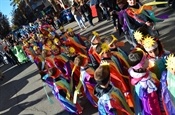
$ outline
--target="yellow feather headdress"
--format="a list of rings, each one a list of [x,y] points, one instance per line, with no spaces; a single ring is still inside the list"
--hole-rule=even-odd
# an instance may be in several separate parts
[[[166,63],[166,68],[169,70],[175,70],[175,55],[174,54],[170,54],[167,58]]]
[[[53,50],[57,49],[56,45],[52,45],[51,48],[51,50]]]
[[[99,36],[99,34],[95,31],[94,31],[91,33],[95,36]]]
[[[146,51],[150,51],[158,47],[158,45],[156,41],[155,41],[153,37],[149,36],[148,36],[143,40],[142,44]]]
[[[37,46],[33,46],[33,50],[35,51],[40,48]]]
[[[54,42],[56,45],[58,41],[59,43],[59,39],[57,38],[55,38],[54,41]]]
[[[40,34],[39,37],[43,37],[43,34]]]
[[[134,38],[138,41],[142,41],[143,37],[143,34],[139,31],[135,31],[134,34]]]
[[[100,55],[105,52],[109,51],[110,49],[109,45],[107,43],[103,43],[101,46],[102,51],[101,51],[99,55]]]
[[[62,26],[58,29],[63,30],[64,30],[64,27]]]
[[[112,35],[110,36],[114,39],[110,42],[112,43],[109,43],[109,46],[114,43],[114,42],[118,40],[114,35]]]
[[[111,64],[106,61],[102,60],[100,64],[100,66],[109,66]]]
[[[72,28],[68,28],[67,31],[68,32],[73,32],[73,29]]]

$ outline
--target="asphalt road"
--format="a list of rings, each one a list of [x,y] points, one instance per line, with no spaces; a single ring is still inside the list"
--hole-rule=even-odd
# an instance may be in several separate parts
[[[46,96],[43,88],[43,84],[38,73],[37,69],[35,65],[30,63],[26,63],[26,64],[11,67],[10,65],[7,65],[0,67],[0,70],[4,72],[5,78],[4,80],[0,82],[0,115],[68,115],[68,113],[63,109],[59,103],[52,95],[48,87],[47,91],[49,95],[54,102],[52,105],[48,100]],[[162,22],[156,24],[156,28],[159,30],[160,36],[159,38],[162,42],[165,48],[166,49],[175,52],[175,33],[174,35],[175,29],[175,12],[172,10],[168,8],[160,8],[155,10],[156,14],[160,16],[164,15],[168,15],[168,19],[167,19]],[[76,32],[76,33],[80,32],[81,34],[82,35],[87,36],[94,30],[95,30],[100,33],[101,37],[102,37],[113,34],[120,40],[126,41],[123,36],[119,36],[117,33],[113,31],[113,28],[112,21],[105,21],[98,23],[97,24],[97,19],[94,19],[93,21],[95,25],[94,27],[89,27],[85,30],[83,31],[79,31],[77,24],[74,22],[65,26],[66,29],[70,27],[72,27]],[[91,106],[91,105],[86,99],[82,99],[81,103],[84,108],[83,113],[83,115],[97,115],[97,109]],[[129,51],[131,45],[130,44],[126,42],[125,46],[123,48],[124,50]]]

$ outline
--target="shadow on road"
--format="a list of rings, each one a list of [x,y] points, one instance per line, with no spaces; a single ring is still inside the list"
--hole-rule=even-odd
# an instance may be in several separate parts
[[[35,104],[41,100],[37,100],[32,102],[19,103],[21,102],[28,98],[31,94],[32,95],[42,89],[42,87],[40,87],[30,92],[25,93],[20,95],[18,95],[18,92],[22,89],[29,83],[28,79],[38,74],[38,71],[33,71],[35,72],[30,73],[27,75],[18,80],[14,80],[9,82],[6,81],[10,81],[8,80],[13,78],[13,77],[21,72],[27,68],[31,64],[26,64],[14,68],[8,71],[5,75],[12,75],[14,76],[10,76],[4,79],[3,83],[8,82],[5,84],[1,84],[0,89],[0,94],[2,94],[4,95],[0,95],[0,105],[4,105],[2,106],[0,106],[0,111],[3,111],[10,108],[10,110],[6,113],[3,114],[8,115],[16,115],[26,108]],[[18,109],[19,108],[21,109]]]
[[[0,82],[0,86],[4,84],[10,80],[14,77],[19,74],[26,69],[31,65],[33,64],[29,62],[21,65],[16,66],[18,65],[12,67],[9,65],[4,65],[1,69],[5,77],[3,81]]]
[[[7,115],[18,115],[24,110],[28,110],[25,108],[27,108],[36,104],[40,102],[42,99],[38,99],[38,100],[27,102],[22,103],[17,105],[12,106],[9,111],[8,111],[2,114]],[[30,114],[25,114],[28,115]],[[35,111],[34,109],[33,111]],[[31,115],[33,115],[32,113]],[[31,109],[31,111],[32,111],[32,110]]]

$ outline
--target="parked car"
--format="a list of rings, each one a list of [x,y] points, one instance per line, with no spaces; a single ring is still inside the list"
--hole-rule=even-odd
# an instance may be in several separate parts
[[[60,16],[60,20],[63,24],[72,22],[73,20],[74,22],[74,17],[72,13],[71,14],[71,10],[72,9],[68,8],[66,9],[62,11],[61,10]]]
[[[90,6],[92,13],[92,17],[97,17],[97,10],[95,6],[96,5],[95,0],[90,0],[85,3],[88,4]]]
[[[4,64],[8,64],[9,63],[7,58],[4,52],[0,51],[0,62],[2,62]]]

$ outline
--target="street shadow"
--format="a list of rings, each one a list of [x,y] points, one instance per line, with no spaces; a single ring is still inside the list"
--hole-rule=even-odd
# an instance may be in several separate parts
[[[29,83],[29,81],[27,79],[34,76],[38,74],[38,71],[34,71],[33,73],[30,73],[27,75],[18,80],[14,80],[3,85],[1,85],[0,90],[1,88],[0,92],[1,96],[0,94],[0,105],[4,105],[2,106],[0,106],[0,111],[6,110],[7,109],[17,104],[26,99],[26,98],[34,93],[35,93],[42,89],[42,87],[41,87],[26,94],[24,94],[17,96],[17,93]]]
[[[30,62],[20,65],[17,66],[17,65],[13,67],[10,67],[12,68],[8,70],[5,68],[10,68],[9,67],[9,65],[7,65],[7,67],[6,66],[5,64],[5,67],[2,68],[2,72],[5,71],[4,73],[3,73],[5,77],[4,77],[3,81],[0,82],[0,86],[4,84],[10,80],[14,77],[19,74],[33,64]]]
[[[32,95],[37,92],[41,90],[43,87],[40,87],[32,91],[25,94],[22,94],[18,96],[16,96],[13,98],[11,98],[7,100],[1,100],[4,102],[3,107],[0,108],[0,111],[2,111],[10,108],[14,106],[15,105],[17,105],[21,102],[26,99],[31,95]],[[26,108],[22,108],[23,110]],[[16,88],[15,91],[17,91]]]
[[[82,33],[82,35],[87,34],[87,33],[92,33],[92,31],[97,31],[98,33],[101,33],[99,31],[97,31],[98,29],[103,29],[103,30],[106,30],[106,31],[112,28],[113,25],[111,25],[112,21],[109,21],[109,22],[101,22],[101,23],[99,23],[97,22],[97,24],[95,24],[95,26],[91,29],[87,31],[85,31]],[[109,26],[108,28],[103,28],[107,26]],[[102,25],[101,23],[103,23]],[[99,24],[101,24],[100,26]],[[109,25],[110,25],[110,26]]]
[[[10,110],[2,114],[7,115],[18,115],[24,110],[29,107],[34,105],[40,102],[41,101],[43,100],[41,99],[36,99],[38,100],[27,102],[25,102],[17,105],[13,105],[10,109]],[[45,113],[46,114],[44,111],[39,111]],[[24,115],[28,115],[30,114],[26,114]],[[29,115],[33,115],[35,114],[31,114]]]

